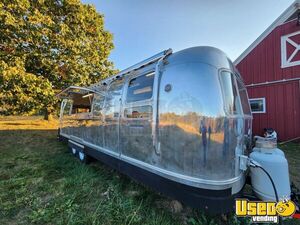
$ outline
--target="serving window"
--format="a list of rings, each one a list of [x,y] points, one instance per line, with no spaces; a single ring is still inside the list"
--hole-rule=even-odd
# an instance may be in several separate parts
[[[153,94],[154,73],[155,72],[152,72],[141,76],[134,78],[129,81],[129,83],[127,91],[126,101],[129,103],[151,99]]]
[[[62,112],[64,116],[70,115],[72,118],[81,119],[89,119],[89,116],[91,112],[91,107],[94,95],[93,93],[81,94],[83,93],[74,92],[70,92],[68,96],[68,98],[63,100],[62,107],[63,111]]]
[[[84,94],[86,95],[78,94],[74,94],[72,100],[73,98],[72,111],[71,109],[71,114],[85,114],[91,112],[91,103],[93,98],[93,94]]]

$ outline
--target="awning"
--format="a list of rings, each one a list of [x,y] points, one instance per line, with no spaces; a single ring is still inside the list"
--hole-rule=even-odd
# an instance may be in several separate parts
[[[73,94],[87,95],[89,94],[96,93],[101,95],[103,96],[106,94],[102,91],[97,91],[89,88],[77,86],[69,86],[69,87],[65,89],[56,95],[56,97],[61,98],[67,98],[71,96]]]

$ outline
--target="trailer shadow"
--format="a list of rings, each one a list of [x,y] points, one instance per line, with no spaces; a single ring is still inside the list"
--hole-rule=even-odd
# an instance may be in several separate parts
[[[65,223],[76,224],[81,223],[89,224],[97,222],[104,224],[122,224],[127,223],[134,217],[134,224],[180,224],[184,223],[191,224],[233,224],[236,220],[231,214],[226,221],[220,216],[207,216],[197,210],[192,210],[187,206],[175,213],[172,200],[159,195],[116,172],[101,163],[94,162],[88,166],[83,165],[70,154],[66,145],[57,141],[57,129],[16,129],[6,130],[2,129],[0,133],[0,224],[19,223],[53,224]],[[194,143],[196,147],[200,145],[199,136],[195,135],[188,144]],[[247,224],[247,219],[241,219],[238,224]],[[178,136],[183,131],[178,128]],[[172,126],[166,129],[176,129]],[[286,155],[293,158],[292,154]],[[293,179],[296,175],[291,174]]]
[[[0,130],[0,138],[1,142],[0,149],[0,223],[5,224],[13,222],[29,224],[34,223],[49,223],[53,224],[66,223],[74,224],[80,221],[86,224],[92,224],[94,220],[104,224],[124,224],[124,220],[130,216],[129,220],[134,214],[137,218],[135,224],[152,224],[154,220],[156,224],[180,224],[189,219],[202,220],[203,215],[198,211],[193,210],[188,207],[176,209],[173,199],[166,198],[135,182],[99,162],[94,162],[87,166],[82,164],[69,153],[67,145],[57,141],[57,131],[53,129],[45,130],[24,130]],[[221,223],[221,217],[205,216],[207,221],[215,221],[215,225]],[[85,220],[81,217],[85,215]],[[72,217],[73,221],[69,222]]]

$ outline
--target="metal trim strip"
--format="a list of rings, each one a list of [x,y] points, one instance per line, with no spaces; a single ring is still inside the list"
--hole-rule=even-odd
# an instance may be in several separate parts
[[[225,188],[232,187],[234,183],[236,183],[243,178],[243,173],[240,173],[240,175],[236,177],[226,180],[220,181],[210,180],[192,177],[190,176],[181,174],[174,172],[169,171],[143,162],[121,154],[114,152],[111,151],[102,147],[97,146],[89,142],[85,141],[84,140],[84,145],[85,145],[95,150],[109,155],[118,159],[139,167],[148,171],[153,172],[163,177],[177,182],[195,187],[203,188],[207,188],[215,190],[220,190]]]

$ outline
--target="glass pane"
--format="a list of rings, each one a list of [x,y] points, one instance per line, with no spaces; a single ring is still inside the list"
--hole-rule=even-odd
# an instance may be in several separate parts
[[[123,80],[115,80],[110,86],[108,92],[107,90],[106,101],[106,107],[113,106],[117,104],[120,98],[120,96],[122,92],[123,82]]]
[[[221,79],[222,87],[224,98],[224,103],[227,113],[232,114],[241,114],[241,108],[236,88],[233,74],[227,71],[222,71],[221,74]]]
[[[65,105],[63,114],[65,115],[69,115],[70,113],[70,111],[72,104],[73,101],[69,99],[67,100],[66,98],[66,105]]]
[[[93,116],[101,116],[101,111],[103,107],[104,101],[104,96],[100,96],[102,95],[95,94],[94,96],[93,107]]]
[[[120,105],[120,101],[122,90],[123,84],[123,80],[116,80],[111,84],[106,96],[105,110],[106,118],[117,118],[119,115]]]
[[[252,112],[264,112],[264,104],[263,99],[258,99],[256,100],[250,100],[250,103]]]
[[[125,118],[151,118],[152,114],[152,107],[150,106],[140,106],[138,107],[134,107],[125,109],[125,110],[124,114]]]
[[[247,91],[245,86],[240,79],[237,79],[237,81],[240,97],[243,110],[244,114],[252,115],[251,114],[251,112],[248,99]]]
[[[145,75],[134,78],[130,80],[127,92],[127,102],[132,102],[144,100],[149,99],[152,97],[153,88],[154,74],[153,72],[152,72]]]

